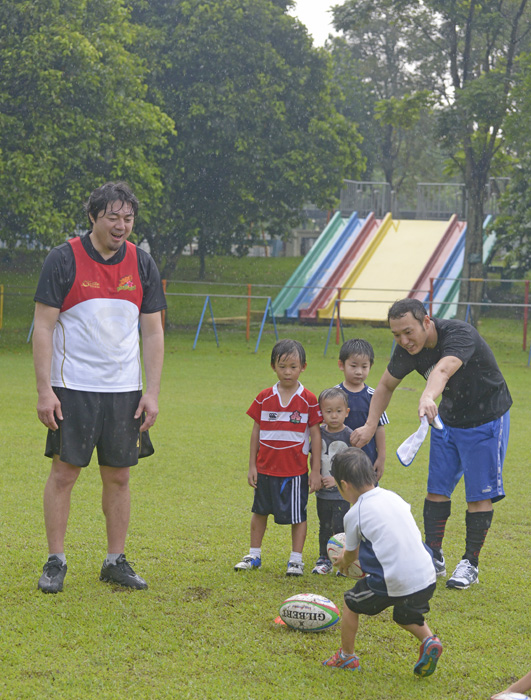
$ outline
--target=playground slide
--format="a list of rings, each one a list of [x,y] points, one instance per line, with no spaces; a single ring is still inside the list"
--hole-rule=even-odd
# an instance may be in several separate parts
[[[411,290],[448,228],[448,222],[420,220],[398,220],[394,223],[389,213],[343,285],[345,290],[341,297],[341,318],[345,319],[382,322],[386,321],[389,305],[406,294]],[[337,294],[328,306],[318,311],[318,318],[332,318]]]
[[[338,287],[342,287],[346,278],[352,269],[381,224],[381,220],[375,218],[372,212],[365,220],[361,229],[358,233],[352,240],[349,247],[341,255],[336,258],[336,263],[325,283],[308,305],[299,309],[299,317],[303,319],[308,318],[315,319],[317,315],[317,310],[328,305],[336,292]]]
[[[312,274],[323,258],[330,246],[337,236],[344,228],[346,222],[341,216],[339,210],[332,218],[326,227],[310,249],[273,302],[272,306],[274,317],[284,316],[286,309],[290,306],[310,275]]]
[[[458,248],[461,241],[464,241],[464,233],[466,229],[466,222],[459,221],[457,215],[453,215],[450,220],[448,227],[433,253],[430,257],[416,282],[408,295],[408,297],[417,299],[424,302],[429,294],[431,280],[435,279],[434,286],[444,266]]]
[[[457,311],[457,304],[460,288],[460,279],[462,272],[464,257],[466,226],[456,248],[439,273],[439,279],[435,281],[433,293],[434,301],[432,308],[433,315],[440,318],[454,318]],[[486,264],[496,240],[496,232],[492,232],[488,235],[484,235],[483,252],[483,262]],[[484,231],[492,218],[489,214],[483,224]],[[428,303],[429,299],[428,294],[423,302]]]
[[[358,236],[364,224],[364,220],[359,219],[357,212],[354,212],[347,222],[344,228],[338,235],[328,249],[325,255],[313,273],[307,280],[303,289],[300,290],[292,303],[285,312],[286,317],[296,319],[299,317],[299,308],[308,306],[314,299],[321,290],[321,288],[327,286],[329,277],[333,272],[338,260],[342,260],[346,253]]]

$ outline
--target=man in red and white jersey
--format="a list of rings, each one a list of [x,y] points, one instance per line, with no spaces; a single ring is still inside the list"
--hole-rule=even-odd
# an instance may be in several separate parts
[[[61,592],[67,568],[64,546],[72,489],[82,469],[88,465],[96,447],[102,482],[102,505],[106,521],[108,552],[99,579],[136,589],[147,589],[147,582],[135,573],[125,558],[124,549],[130,514],[129,468],[154,451],[147,431],[156,421],[164,348],[161,312],[166,305],[158,270],[150,255],[128,241],[138,210],[138,200],[125,182],[110,182],[97,189],[90,196],[85,208],[92,228],[89,234],[71,239],[51,251],[45,260],[36,291],[33,347],[38,396],[37,414],[48,430],[45,455],[52,458],[51,471],[44,490],[44,513],[49,555],[38,584],[40,591],[51,593]],[[139,344],[139,325],[141,330],[146,387],[142,392],[142,369]]]

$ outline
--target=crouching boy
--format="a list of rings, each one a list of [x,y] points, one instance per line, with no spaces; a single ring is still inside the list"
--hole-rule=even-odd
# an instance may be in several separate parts
[[[332,473],[342,497],[353,505],[344,518],[346,544],[336,564],[341,572],[346,574],[351,563],[358,558],[365,577],[357,581],[355,587],[345,593],[341,629],[341,649],[322,665],[353,670],[359,668],[359,660],[354,652],[360,614],[371,616],[393,606],[393,619],[401,627],[412,634],[421,642],[419,657],[413,672],[420,677],[432,675],[443,649],[440,640],[432,634],[424,619],[436,586],[436,575],[432,557],[423,543],[421,534],[410,511],[410,507],[398,494],[375,485],[375,471],[367,455],[360,448],[350,448],[333,458]]]

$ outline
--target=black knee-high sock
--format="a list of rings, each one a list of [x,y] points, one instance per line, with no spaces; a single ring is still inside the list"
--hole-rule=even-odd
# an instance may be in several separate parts
[[[477,567],[479,554],[483,545],[487,534],[492,522],[493,515],[493,511],[479,512],[472,512],[466,511],[466,550],[463,558],[468,560],[473,566]]]
[[[441,502],[425,499],[423,512],[424,518],[425,542],[431,549],[435,558],[442,561],[442,543],[445,531],[446,522],[450,515],[451,511],[451,501],[445,501]]]

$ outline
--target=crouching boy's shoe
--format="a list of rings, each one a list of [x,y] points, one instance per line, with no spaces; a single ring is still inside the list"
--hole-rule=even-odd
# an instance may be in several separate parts
[[[422,678],[430,675],[436,670],[437,663],[442,651],[442,645],[437,636],[431,636],[424,640],[420,647],[419,658],[414,668],[414,673]]]
[[[344,653],[342,649],[339,649],[332,657],[322,662],[322,665],[334,668],[340,668],[348,670],[357,670],[359,667],[359,658],[355,654],[349,655]]]
[[[120,554],[115,563],[111,563],[105,560],[102,567],[100,575],[100,580],[120,585],[126,587],[137,589],[147,589],[148,585],[146,581],[134,572],[131,566],[127,561],[124,554]]]

